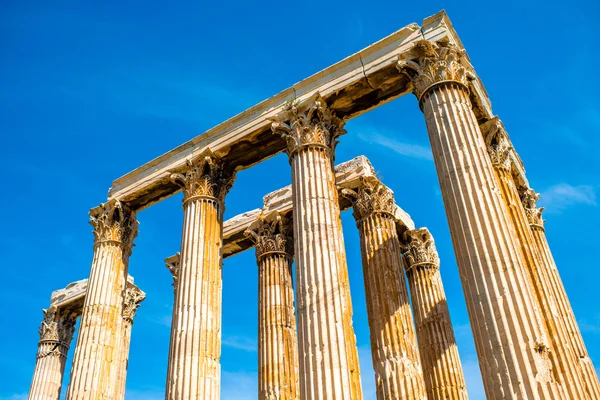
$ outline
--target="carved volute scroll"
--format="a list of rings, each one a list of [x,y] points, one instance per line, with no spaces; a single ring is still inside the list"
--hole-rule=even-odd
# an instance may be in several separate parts
[[[406,271],[409,272],[411,269],[419,267],[438,268],[440,262],[434,241],[432,236],[427,228],[418,228],[420,229],[408,230],[403,235],[403,257]]]
[[[250,238],[254,242],[256,250],[256,257],[259,259],[266,255],[276,253],[285,255],[289,257],[293,257],[293,233],[291,220],[276,213],[275,214],[266,216],[261,214],[256,222],[245,231],[245,235]]]
[[[531,227],[539,229],[544,230],[544,220],[542,215],[544,208],[537,208],[537,202],[541,194],[536,193],[533,189],[529,188],[520,188],[520,193],[521,201],[523,206],[529,223]]]
[[[510,157],[513,147],[502,122],[497,117],[482,125],[481,128],[492,164],[495,168],[506,171],[510,171],[512,162]]]
[[[39,331],[40,338],[40,342],[54,342],[59,343],[67,347],[69,347],[71,341],[74,333],[76,320],[78,315],[70,311],[66,311],[60,310],[52,306],[51,308],[42,310],[44,315]]]
[[[273,133],[281,135],[286,140],[287,146],[286,150],[291,159],[293,154],[304,147],[313,146],[321,147],[326,149],[333,159],[335,148],[338,142],[338,137],[346,132],[344,129],[345,122],[336,116],[334,112],[328,107],[324,99],[318,94],[301,105],[294,102],[289,102],[285,105],[282,113],[278,115],[276,119],[272,121],[271,129]]]
[[[467,52],[456,45],[449,42],[447,38],[435,43],[427,40],[423,40],[416,42],[410,52],[401,54],[397,63],[397,67],[400,72],[405,73],[412,79],[414,92],[420,103],[429,90],[438,84],[445,82],[453,82],[461,84],[468,91],[468,72],[462,62],[463,58]]]
[[[136,287],[128,287],[125,291],[124,297],[123,310],[123,319],[128,323],[132,324],[137,310],[141,303],[146,297],[145,293]]]
[[[138,222],[134,211],[120,201],[111,201],[100,206],[90,211],[90,224],[94,227],[95,245],[105,242],[111,242],[121,244],[130,252],[133,245],[134,240],[138,233]]]
[[[389,188],[377,180],[361,177],[361,187],[356,191],[349,189],[342,189],[341,194],[352,202],[353,208],[353,215],[358,222],[367,217],[373,213],[385,213],[393,215],[395,208],[395,201],[393,193]]]
[[[172,173],[170,177],[171,181],[179,186],[183,189],[184,199],[184,206],[188,200],[200,197],[207,197],[215,200],[222,204],[226,195],[232,187],[235,177],[234,171],[228,170],[222,160],[213,154],[211,150],[207,149],[193,160],[188,160],[185,166],[179,171]]]
[[[174,294],[176,295],[177,294],[179,278],[179,270],[180,264],[179,257],[180,253],[178,251],[177,256],[176,260],[171,260],[171,258],[165,260],[167,269],[171,272],[173,279]]]

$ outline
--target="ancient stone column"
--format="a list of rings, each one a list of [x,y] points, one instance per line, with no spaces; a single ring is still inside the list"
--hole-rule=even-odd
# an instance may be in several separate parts
[[[439,259],[433,238],[427,228],[406,231],[403,236],[403,256],[406,273],[410,287],[419,347],[426,387],[429,400],[464,400],[468,399],[463,371],[451,322],[445,293],[442,283],[439,267]]]
[[[298,356],[292,273],[293,243],[291,222],[274,212],[274,215],[261,215],[256,223],[252,224],[246,233],[254,241],[259,272],[259,331],[258,340],[259,374],[258,378],[259,400],[299,400],[298,375]]]
[[[129,258],[138,226],[134,212],[124,204],[118,201],[112,201],[90,211],[91,223],[94,227],[95,243],[93,260],[80,323],[80,328],[71,371],[71,380],[67,394],[68,400],[114,398],[116,371],[120,358],[118,354],[122,330],[123,293],[125,289]]]
[[[287,143],[287,151],[292,169],[293,215],[297,279],[297,296],[300,396],[302,400],[349,399],[362,399],[362,393],[357,348],[352,322],[352,307],[340,216],[340,211],[333,167],[334,151],[338,136],[343,133],[344,122],[329,109],[323,99],[318,94],[301,105],[290,104],[272,125],[272,130],[283,136]]]
[[[574,362],[569,367],[576,366],[588,399],[600,399],[600,384],[594,367],[588,353],[576,319],[561,278],[546,238],[542,214],[543,208],[537,208],[538,193],[529,188],[521,188],[520,195],[527,222],[530,226],[534,244],[540,255],[546,273],[547,285],[544,289],[551,293],[555,301],[554,306],[551,310],[555,321],[564,325],[564,332],[560,339],[565,347],[574,354],[574,358],[565,362]]]
[[[470,100],[463,50],[448,42],[433,43],[425,40],[415,43],[410,59],[399,59],[398,68],[412,77],[415,94],[424,113],[459,268],[487,397],[491,399],[501,398],[544,399],[564,398],[552,376],[552,366],[548,353],[549,343],[539,316],[539,311],[529,280],[523,255],[518,246],[497,182]]]
[[[66,360],[69,347],[75,330],[75,326],[77,315],[69,310],[62,310],[52,307],[47,310],[43,310],[44,316],[41,326],[39,330],[40,338],[36,360],[36,364],[28,398],[31,400],[58,400],[60,396]]]
[[[370,330],[373,364],[375,372],[377,396],[378,400],[397,399],[422,400],[427,398],[420,361],[415,328],[402,266],[400,243],[398,237],[394,215],[395,203],[392,191],[376,180],[362,179],[362,187],[356,191],[346,189],[341,192],[351,200],[360,235],[361,248],[367,307]]]
[[[179,266],[180,254],[179,251],[176,255],[165,259],[166,268],[171,272],[173,279],[172,285],[174,289],[174,301],[173,310],[177,309],[176,308],[176,303],[179,278]],[[168,356],[168,360],[169,364],[171,363],[173,351],[173,347],[175,332],[177,314],[174,311],[172,314],[172,321],[170,337],[170,343]],[[170,373],[171,369],[169,366],[167,369],[167,385],[170,381]]]
[[[119,353],[120,361],[117,369],[114,400],[121,400],[125,399],[126,378],[128,367],[128,363],[131,335],[131,331],[133,322],[137,309],[146,296],[145,293],[135,286],[130,286],[125,291],[123,314],[123,334]]]
[[[572,331],[567,326],[568,322],[558,309],[565,304],[559,304],[554,288],[552,273],[549,264],[550,260],[542,256],[537,246],[524,208],[522,204],[517,186],[512,174],[512,163],[510,155],[514,150],[510,142],[508,135],[499,119],[495,118],[480,126],[486,142],[488,152],[496,173],[501,193],[504,201],[524,258],[525,264],[541,313],[542,321],[548,334],[550,353],[550,358],[555,366],[554,373],[555,377],[569,398],[585,399],[589,398],[581,378],[578,364],[580,359],[575,354],[571,341]]]
[[[184,195],[183,204],[184,216],[178,286],[176,292],[172,333],[171,354],[166,392],[166,398],[170,400],[204,399],[204,400],[220,399],[221,314],[222,310],[222,227],[225,195],[232,186],[233,172],[225,171],[225,165],[208,149],[193,160],[188,162],[185,168],[171,175],[171,180],[182,187]]]

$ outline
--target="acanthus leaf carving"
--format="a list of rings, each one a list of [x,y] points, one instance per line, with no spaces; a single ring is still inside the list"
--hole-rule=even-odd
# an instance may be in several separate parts
[[[540,194],[535,192],[532,188],[521,188],[520,195],[522,204],[530,226],[535,228],[544,229],[544,224],[545,220],[543,219],[542,214],[544,209],[543,207],[539,208],[537,206],[537,202],[540,198]]]
[[[120,201],[113,201],[102,204],[90,212],[90,223],[94,228],[95,243],[108,242],[117,242],[122,244],[130,250],[133,245],[134,240],[138,233],[138,222],[134,211]]]
[[[255,245],[257,260],[266,254],[277,253],[284,254],[290,257],[293,257],[293,231],[291,222],[289,219],[277,214],[274,217],[261,214],[256,222],[245,231],[245,235],[253,241]]]
[[[393,215],[396,207],[393,193],[388,187],[384,185],[378,180],[361,177],[361,184],[359,190],[342,189],[341,194],[352,202],[353,208],[353,214],[356,220],[359,221],[376,212],[385,213]]]
[[[126,288],[124,296],[123,311],[123,319],[131,324],[136,314],[138,308],[146,296],[139,288],[132,286]]]
[[[52,306],[51,308],[42,310],[44,315],[39,331],[40,339],[41,342],[48,341],[60,343],[68,347],[72,339],[75,329],[77,314],[70,311],[66,311],[60,310]]]
[[[466,54],[465,50],[445,39],[437,42],[433,42],[428,40],[421,40],[416,42],[410,52],[401,54],[397,63],[397,67],[399,71],[405,73],[412,78],[414,92],[420,102],[426,92],[437,83],[451,81],[461,83],[466,89],[469,78],[469,73],[463,64],[463,59]]]
[[[179,279],[180,260],[179,258],[180,254],[179,252],[176,254],[177,258],[175,259],[169,259],[165,260],[167,269],[171,272],[173,279],[173,283],[172,285],[174,289],[174,294],[176,295],[177,294]]]
[[[186,165],[177,172],[170,174],[170,180],[182,188],[184,195],[184,202],[191,198],[198,197],[210,197],[215,199],[222,203],[226,195],[232,187],[235,179],[235,172],[231,170],[227,170],[223,161],[219,158],[208,148],[193,160],[187,160]]]
[[[418,228],[420,229],[408,230],[403,235],[403,241],[402,245],[403,249],[403,258],[406,271],[419,267],[428,267],[439,268],[439,264],[440,262],[435,243],[431,234],[427,228]]]
[[[328,107],[324,99],[318,94],[304,104],[298,104],[295,102],[289,102],[285,104],[283,110],[272,123],[271,128],[273,133],[281,135],[285,139],[287,146],[286,151],[290,157],[299,149],[303,147],[312,145],[326,148],[333,158],[334,151],[338,141],[338,137],[347,132],[344,129],[345,122],[336,116],[335,112]]]
[[[510,155],[513,150],[513,147],[502,122],[499,119],[495,118],[487,123],[490,126],[485,126],[486,131],[481,133],[485,135],[484,138],[492,164],[495,168],[506,171],[510,171],[512,162]]]

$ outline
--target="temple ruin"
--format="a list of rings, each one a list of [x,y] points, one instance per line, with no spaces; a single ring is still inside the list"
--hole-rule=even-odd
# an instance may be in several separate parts
[[[600,399],[600,385],[546,239],[542,211],[536,204],[539,196],[529,185],[524,167],[499,117],[493,114],[486,91],[447,15],[443,11],[417,24],[410,24],[380,41],[302,81],[114,181],[106,201],[89,211],[94,231],[94,255],[89,278],[54,293],[43,318],[36,365],[29,399],[58,400],[76,317],[81,317],[66,399],[123,399],[133,315],[145,295],[128,277],[128,261],[139,228],[135,213],[176,193],[183,192],[183,228],[180,252],[164,260],[173,275],[174,299],[165,399],[220,399],[222,287],[222,259],[254,247],[259,277],[259,332],[258,399],[359,400],[363,398],[340,213],[351,208],[359,231],[377,400],[467,400],[468,394],[439,270],[440,263],[432,233],[416,224],[396,203],[392,190],[376,175],[368,159],[361,157],[334,166],[336,145],[346,133],[344,122],[411,92],[424,115],[440,185],[487,399]],[[224,204],[237,172],[286,151],[291,170],[291,185],[264,196],[264,205],[223,222]]]

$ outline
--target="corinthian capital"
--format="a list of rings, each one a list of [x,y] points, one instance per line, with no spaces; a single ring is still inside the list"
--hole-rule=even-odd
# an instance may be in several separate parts
[[[60,310],[52,306],[51,308],[42,310],[44,315],[42,323],[39,330],[40,341],[48,341],[60,343],[68,347],[72,339],[75,328],[77,314],[70,311],[66,311]]]
[[[341,194],[352,202],[353,208],[353,215],[358,222],[374,213],[385,213],[393,215],[395,208],[395,202],[393,192],[386,186],[377,180],[361,177],[361,187],[356,191],[349,189],[342,189]]]
[[[119,201],[112,201],[90,210],[90,223],[94,228],[95,241],[97,244],[103,242],[118,242],[131,249],[134,240],[138,233],[138,222],[134,211],[124,204]]]
[[[281,135],[286,140],[287,146],[287,152],[290,157],[301,148],[309,146],[317,146],[326,148],[333,157],[334,150],[338,142],[337,138],[346,132],[344,129],[345,122],[336,116],[334,112],[328,107],[324,99],[318,93],[303,104],[288,103],[284,106],[284,110],[272,123],[271,128],[273,133]]]
[[[420,228],[406,231],[403,236],[403,257],[405,265],[405,268],[407,272],[414,268],[421,267],[428,267],[439,268],[439,258],[434,241],[432,236],[427,228]]]
[[[428,90],[438,83],[451,81],[460,83],[465,87],[467,87],[468,74],[466,69],[463,65],[462,60],[466,54],[465,50],[451,43],[447,39],[437,42],[433,42],[426,40],[422,40],[415,43],[413,47],[409,52],[400,55],[397,65],[398,70],[406,74],[411,77],[414,87],[414,92],[420,101]]]
[[[510,171],[512,162],[510,156],[513,148],[508,135],[501,121],[496,117],[480,126],[487,148],[492,164],[495,168],[507,171]]]
[[[235,174],[234,172],[226,169],[224,164],[221,159],[214,155],[209,148],[192,160],[188,160],[185,167],[170,176],[171,181],[179,186],[183,189],[184,197],[184,202],[195,197],[211,197],[222,203],[226,195],[233,185]]]
[[[530,188],[522,188],[520,192],[521,201],[527,217],[529,223],[531,227],[542,229],[544,225],[544,221],[542,215],[544,208],[537,208],[537,200],[539,199],[540,195]]]
[[[174,292],[176,295],[178,288],[179,273],[180,263],[180,254],[179,252],[174,256],[172,256],[166,259],[165,260],[166,266],[167,268],[171,273],[173,277],[173,282]]]
[[[265,255],[275,253],[284,254],[290,257],[293,255],[293,240],[292,225],[290,220],[275,212],[267,215],[261,214],[256,221],[245,231],[245,235],[251,239],[255,244],[257,260]]]
[[[138,288],[134,286],[126,287],[123,306],[123,319],[132,325],[137,310],[141,303],[146,297],[145,293]]]

